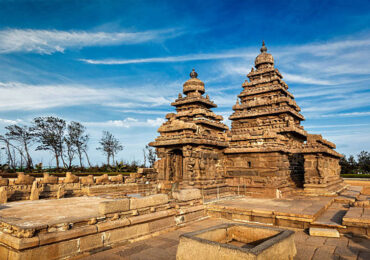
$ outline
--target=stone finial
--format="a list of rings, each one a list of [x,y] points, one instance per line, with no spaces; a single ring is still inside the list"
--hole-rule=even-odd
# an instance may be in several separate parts
[[[181,97],[182,99],[182,94],[180,92],[178,95],[179,100]]]
[[[267,52],[267,47],[265,45],[264,39],[262,43],[262,48],[260,49],[261,53]]]
[[[239,102],[239,98],[236,99],[236,104],[239,105],[240,103]]]
[[[192,78],[197,78],[198,75],[196,71],[195,73],[195,69],[192,69],[192,73],[191,71],[190,76]]]
[[[208,100],[210,99],[208,93],[206,96],[207,101]]]

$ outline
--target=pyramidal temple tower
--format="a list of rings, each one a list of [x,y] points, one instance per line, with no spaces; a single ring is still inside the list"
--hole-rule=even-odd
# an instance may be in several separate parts
[[[155,164],[162,190],[167,191],[175,187],[200,187],[205,195],[223,190],[230,192],[258,197],[286,197],[293,193],[301,193],[319,195],[333,195],[344,188],[340,173],[339,160],[342,156],[335,151],[335,145],[319,136],[307,133],[301,124],[304,118],[298,105],[279,71],[274,65],[274,59],[263,42],[261,52],[255,59],[255,65],[247,76],[249,78],[242,85],[243,89],[237,98],[236,104],[232,108],[234,112],[229,118],[231,122],[231,131],[222,121],[222,116],[216,114],[210,110],[216,106],[205,93],[204,83],[197,78],[197,73],[193,70],[190,74],[190,79],[183,84],[183,93],[171,105],[176,108],[176,113],[166,114],[167,121],[157,130],[161,135],[149,144],[155,147],[159,159]]]
[[[197,187],[211,187],[216,184],[223,182],[223,150],[228,146],[226,132],[229,128],[222,123],[223,117],[214,113],[211,109],[217,107],[215,103],[211,101],[208,95],[204,96],[205,90],[204,83],[196,77],[198,76],[194,69],[190,74],[190,79],[183,84],[183,92],[184,96],[180,93],[177,99],[171,105],[176,108],[176,113],[170,113],[165,116],[167,120],[157,131],[161,134],[150,145],[156,147],[157,156],[160,158],[156,163],[155,167],[158,173],[158,179],[163,185],[164,190],[170,188],[173,183],[177,183],[183,186],[190,185]]]
[[[267,48],[263,41],[261,52],[255,59],[255,66],[247,76],[249,79],[242,84],[243,90],[238,96],[236,103],[233,107],[234,112],[229,118],[232,122],[232,128],[228,135],[229,146],[225,151],[227,158],[225,162],[228,184],[233,187],[245,185],[247,192],[263,196],[279,196],[283,194],[288,194],[295,188],[302,188],[313,191],[324,191],[337,190],[341,180],[339,176],[340,168],[338,163],[341,155],[334,151],[335,145],[323,139],[318,135],[309,135],[300,124],[305,119],[300,113],[300,108],[295,101],[293,95],[288,91],[288,87],[278,69],[274,67],[274,60],[272,55],[267,52]]]

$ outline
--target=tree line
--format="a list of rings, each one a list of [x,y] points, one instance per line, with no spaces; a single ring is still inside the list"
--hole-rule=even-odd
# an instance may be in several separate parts
[[[351,155],[347,158],[345,155],[340,161],[341,169],[341,174],[370,174],[370,153],[366,151],[361,151],[357,156],[357,160],[353,155]]]
[[[29,126],[13,124],[5,127],[6,133],[0,136],[1,149],[5,151],[6,159],[6,166],[13,170],[20,169],[30,170],[35,168],[31,153],[32,147],[36,144],[35,151],[49,151],[54,157],[57,170],[61,167],[71,169],[75,160],[78,160],[80,168],[84,168],[83,160],[85,159],[89,167],[92,167],[87,151],[90,138],[85,126],[78,122],[72,121],[68,123],[63,119],[57,117],[50,116],[46,117],[35,117]],[[124,148],[120,141],[111,133],[107,131],[103,131],[102,137],[99,141],[99,145],[96,149],[102,152],[107,157],[106,165],[109,166],[119,163],[115,161],[116,155]],[[143,149],[144,155],[144,167],[147,160],[152,167],[156,159],[154,149],[148,146]]]

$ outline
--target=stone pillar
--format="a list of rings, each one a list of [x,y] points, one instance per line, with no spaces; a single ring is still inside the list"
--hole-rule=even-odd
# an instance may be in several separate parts
[[[35,180],[32,185],[30,197],[30,200],[38,200],[39,198],[40,191],[39,190],[37,186],[37,181]]]
[[[57,195],[57,199],[63,198],[65,194],[65,192],[64,185],[62,185],[58,187]]]
[[[0,204],[5,204],[7,201],[7,192],[6,187],[0,187]]]

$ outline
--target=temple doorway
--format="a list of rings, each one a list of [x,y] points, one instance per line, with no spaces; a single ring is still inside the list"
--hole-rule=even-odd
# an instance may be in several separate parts
[[[169,168],[170,168],[169,175],[169,180],[171,181],[175,180],[176,181],[182,180],[183,176],[183,154],[181,150],[177,149],[176,150],[172,150],[169,155],[170,159],[170,163]]]

